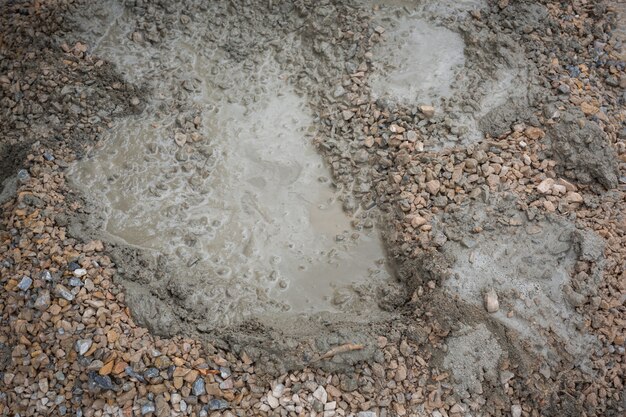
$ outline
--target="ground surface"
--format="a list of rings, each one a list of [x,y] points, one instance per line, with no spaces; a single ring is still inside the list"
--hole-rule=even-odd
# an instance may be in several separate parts
[[[208,6],[201,2],[130,2],[100,6],[79,1],[3,2],[0,28],[0,205],[0,285],[0,412],[4,415],[192,415],[445,416],[490,415],[619,416],[625,413],[626,255],[626,149],[623,3],[481,2],[233,2]],[[369,286],[355,303],[372,302],[378,313],[363,321],[363,310],[305,316],[202,325],[205,313],[172,275],[183,265],[102,233],[107,207],[73,179],[78,166],[107,151],[111,133],[125,123],[131,133],[142,122],[172,121],[171,150],[183,171],[193,168],[194,155],[208,158],[213,132],[205,130],[209,109],[198,105],[198,94],[207,92],[204,82],[166,61],[174,54],[185,55],[179,40],[188,38],[191,50],[203,44],[243,72],[257,68],[269,54],[291,92],[306,99],[315,133],[312,141],[327,163],[339,201],[350,216],[355,232],[365,232],[375,222],[382,231],[392,280]],[[227,67],[214,70],[219,88],[228,89]]]

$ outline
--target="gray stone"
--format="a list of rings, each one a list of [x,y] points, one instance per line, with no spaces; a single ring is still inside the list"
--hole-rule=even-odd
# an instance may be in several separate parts
[[[154,413],[156,410],[154,403],[150,402],[149,402],[142,405],[141,410],[141,414],[144,415],[152,413]]]
[[[89,375],[89,384],[95,387],[106,390],[114,390],[114,386],[110,377],[108,376],[102,376],[92,371]]]
[[[37,299],[35,300],[34,307],[39,310],[41,311],[45,311],[50,305],[51,298],[50,297],[50,292],[47,290],[42,290],[39,295]]]
[[[18,288],[24,291],[28,290],[32,284],[33,281],[32,280],[30,277],[24,276],[21,280],[18,285]]]
[[[60,284],[58,284],[55,289],[55,293],[59,296],[63,298],[68,301],[72,301],[74,300],[74,296],[67,288]]]
[[[194,383],[193,382],[192,391],[193,395],[198,396],[204,395],[206,393],[204,380],[202,377],[198,377]]]
[[[75,342],[75,349],[80,355],[84,355],[91,347],[93,342],[91,339],[80,339]]]
[[[230,407],[229,403],[226,401],[222,399],[212,399],[207,405],[209,410],[220,410],[225,409]]]

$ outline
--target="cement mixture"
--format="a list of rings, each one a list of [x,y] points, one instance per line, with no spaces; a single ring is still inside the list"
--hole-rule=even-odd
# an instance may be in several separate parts
[[[71,172],[72,179],[82,190],[89,190],[95,201],[103,201],[107,233],[137,247],[155,250],[174,259],[167,264],[174,277],[150,284],[156,287],[166,286],[185,312],[193,315],[202,329],[213,330],[239,324],[245,319],[265,317],[269,324],[273,324],[272,313],[312,313],[377,307],[364,295],[359,299],[357,292],[350,288],[387,280],[383,251],[372,224],[360,234],[353,231],[348,217],[344,215],[325,168],[310,143],[310,129],[314,129],[305,101],[289,87],[272,55],[261,56],[258,67],[249,69],[217,52],[200,53],[192,48],[193,39],[183,34],[150,56],[131,51],[137,45],[128,39],[130,22],[118,17],[96,48],[96,52],[122,67],[132,80],[147,79],[143,71],[153,59],[176,68],[185,68],[184,78],[198,84],[189,92],[187,104],[198,112],[192,133],[186,133],[184,120],[161,112],[175,98],[170,96],[181,76],[174,72],[170,81],[159,75],[154,82],[156,98],[144,112],[154,116],[126,119],[111,131],[103,149],[97,150],[93,159],[84,159]],[[130,67],[124,67],[124,59],[130,55],[138,58]]]
[[[511,395],[539,400],[542,415],[559,415],[553,404],[562,403],[561,391],[578,389],[579,380],[590,380],[606,373],[596,360],[607,352],[624,354],[618,338],[588,319],[586,307],[604,308],[617,323],[619,304],[601,301],[604,274],[609,268],[613,277],[620,266],[609,255],[617,232],[601,229],[597,235],[577,218],[577,209],[586,216],[624,184],[612,140],[616,132],[604,127],[607,116],[592,105],[572,112],[559,101],[570,92],[559,79],[538,70],[544,56],[533,56],[534,29],[548,25],[550,8],[536,2],[145,2],[143,0],[79,6],[68,15],[74,25],[71,36],[85,40],[71,50],[78,57],[92,54],[114,64],[109,91],[124,91],[90,114],[72,100],[82,103],[100,87],[92,82],[63,86],[61,101],[67,112],[83,116],[81,124],[109,125],[84,155],[85,144],[74,145],[78,158],[69,167],[60,161],[72,191],[67,193],[71,214],[55,214],[54,222],[83,243],[81,251],[106,251],[115,264],[101,264],[70,252],[68,270],[41,276],[63,300],[58,311],[79,311],[69,303],[94,289],[92,265],[114,275],[125,294],[116,294],[138,322],[157,336],[202,339],[209,350],[223,349],[241,356],[247,368],[264,379],[307,367],[343,372],[342,390],[353,392],[358,388],[352,374],[357,366],[366,366],[359,388],[375,391],[369,380],[392,377],[387,387],[397,399],[393,415],[406,416],[406,408],[428,391],[428,410],[447,409],[451,416],[471,415],[477,409],[522,416],[522,406]],[[232,390],[231,370],[220,364],[215,372],[203,366],[188,378],[193,387],[184,389],[208,404],[201,410],[207,413],[231,407],[220,399],[223,390]],[[93,345],[101,367],[90,364],[89,384],[110,391],[113,362]],[[20,170],[17,177],[3,174],[2,205],[39,172]],[[275,384],[255,411],[272,412],[286,387]],[[328,393],[316,387],[310,399],[317,414],[326,411]],[[89,301],[94,311],[80,311],[85,319],[101,322],[103,301]],[[138,380],[158,378],[150,368],[142,377],[131,366],[118,371]],[[427,377],[406,369],[406,362],[436,369]],[[21,205],[37,207],[34,216],[44,204],[18,191]],[[385,350],[389,337],[406,359],[397,361]],[[4,236],[31,222],[20,205],[18,221]],[[27,294],[31,284],[26,278],[6,285]],[[93,354],[82,338],[73,347],[79,355]],[[37,308],[47,308],[45,294],[26,300]],[[441,392],[453,392],[459,403],[442,403]],[[27,147],[1,151],[3,155],[25,155]],[[198,376],[210,374],[212,396],[208,401],[205,380]],[[11,236],[7,247],[14,253],[22,243]],[[580,404],[560,415],[581,415]],[[428,352],[428,363],[408,344]],[[46,152],[36,158],[53,163],[54,157]],[[7,156],[0,162],[14,171],[16,167]],[[47,126],[32,124],[45,137]]]
[[[185,330],[221,335],[230,334],[237,340],[248,340],[240,326],[249,323],[289,336],[277,352],[289,350],[291,336],[301,345],[303,333],[314,334],[318,343],[324,339],[321,323],[336,322],[346,341],[367,340],[368,326],[386,316],[383,311],[401,305],[406,295],[388,276],[374,226],[378,218],[370,183],[377,183],[376,173],[361,165],[370,158],[357,152],[353,157],[359,169],[351,173],[331,157],[327,159],[336,182],[330,183],[325,167],[309,147],[311,139],[345,153],[350,142],[334,135],[351,123],[355,112],[344,108],[338,125],[323,123],[323,105],[339,106],[348,93],[335,79],[344,69],[355,75],[366,68],[348,60],[353,51],[334,48],[323,39],[304,37],[298,15],[285,14],[286,27],[274,32],[264,31],[256,15],[245,27],[216,5],[200,7],[194,20],[181,15],[182,28],[171,30],[150,45],[134,27],[134,17],[120,5],[99,6],[100,31],[88,35],[98,54],[115,63],[129,82],[146,85],[152,92],[140,117],[121,119],[102,146],[70,170],[72,181],[89,197],[92,213],[101,213],[100,220],[88,219],[89,227],[75,226],[74,231],[104,238],[119,248],[129,302],[137,318],[158,334],[173,335]],[[383,108],[412,109],[423,117],[412,134],[416,150],[440,150],[446,146],[476,142],[522,116],[515,109],[531,107],[533,67],[509,38],[469,28],[470,11],[480,12],[484,3],[400,6],[375,5],[374,19],[390,29],[375,29],[382,41],[372,54],[371,98]],[[537,354],[557,354],[529,323],[554,331],[560,339],[575,339],[576,318],[563,305],[571,263],[559,267],[548,277],[541,271],[525,272],[497,262],[511,263],[510,253],[529,249],[538,255],[560,235],[549,227],[540,233],[544,240],[515,235],[518,247],[501,249],[508,236],[498,232],[481,245],[482,252],[449,243],[443,250],[456,253],[459,260],[449,267],[458,280],[446,280],[445,288],[470,305],[481,306],[483,292],[492,287],[521,298],[510,302],[511,308],[536,303],[538,309],[525,309],[519,318],[500,312],[494,318],[540,347]],[[218,27],[207,25],[209,15],[222,15],[229,23]],[[571,350],[578,359],[590,340],[581,339]],[[250,44],[229,46],[237,29]],[[446,220],[446,232],[466,226]],[[308,74],[312,60],[323,77]],[[274,47],[267,50],[255,49],[265,39]],[[456,368],[453,351],[443,365]],[[300,360],[278,359],[288,369]],[[145,262],[157,269],[146,275]],[[548,296],[538,301],[536,293],[546,291]],[[341,212],[340,203],[353,219]],[[367,349],[351,360],[363,358]],[[333,86],[330,95],[323,86]]]

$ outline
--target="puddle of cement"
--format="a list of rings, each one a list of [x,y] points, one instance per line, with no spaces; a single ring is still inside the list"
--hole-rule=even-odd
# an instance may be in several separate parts
[[[498,52],[490,52],[486,42],[494,43],[494,39],[485,33],[471,33],[479,42],[468,48],[461,34],[461,22],[469,16],[468,12],[486,7],[483,1],[463,1],[459,2],[428,2],[424,5],[406,4],[402,7],[384,4],[375,14],[377,20],[386,29],[383,42],[374,49],[374,75],[370,78],[371,94],[375,99],[384,98],[394,104],[413,109],[420,105],[433,105],[437,115],[429,123],[439,123],[441,129],[429,130],[424,145],[427,150],[438,151],[445,147],[468,144],[483,139],[485,132],[493,135],[501,129],[509,128],[512,110],[508,108],[519,102],[527,103],[529,78],[528,65],[522,54],[514,48],[513,44],[502,41],[492,48]],[[489,119],[480,124],[487,115]]]
[[[375,230],[356,233],[351,226],[351,220],[342,210],[322,160],[310,144],[312,119],[306,98],[296,94],[270,54],[262,56],[254,68],[233,62],[216,48],[197,48],[198,40],[184,34],[156,48],[129,43],[130,29],[121,14],[99,40],[95,53],[117,64],[130,81],[159,79],[153,100],[140,117],[121,119],[109,133],[93,157],[79,161],[69,172],[73,182],[99,199],[107,212],[106,232],[113,238],[168,255],[175,276],[165,285],[183,309],[203,318],[203,328],[208,330],[236,324],[246,318],[268,316],[284,312],[295,313],[336,312],[367,307],[368,311],[376,310],[376,304],[357,294],[358,287],[382,282],[389,277],[384,265],[384,252]],[[177,106],[171,103],[180,103],[200,116],[201,121],[193,133],[181,128]]]
[[[452,83],[465,64],[464,43],[460,35],[450,30],[418,18],[402,18],[387,34],[386,42],[380,47],[380,62],[384,76],[374,77],[371,84],[372,93],[375,98],[386,97],[409,106],[420,104],[439,105],[442,98],[449,98],[452,94]]]

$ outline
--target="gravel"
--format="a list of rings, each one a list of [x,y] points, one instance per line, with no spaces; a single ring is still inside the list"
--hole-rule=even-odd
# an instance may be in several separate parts
[[[18,180],[8,200],[2,197],[0,232],[0,415],[224,415],[416,416],[511,415],[515,416],[564,415],[613,416],[624,415],[626,254],[625,189],[615,178],[622,178],[626,162],[626,143],[618,134],[624,121],[624,57],[618,46],[626,39],[623,32],[611,30],[618,19],[605,2],[528,3],[503,1],[472,13],[464,28],[492,29],[513,36],[540,71],[547,95],[548,118],[538,104],[533,118],[513,121],[502,134],[471,145],[432,152],[428,146],[432,131],[443,129],[443,108],[397,108],[367,99],[368,58],[372,45],[384,41],[384,24],[373,23],[366,12],[354,12],[360,23],[352,34],[327,32],[337,45],[353,52],[348,73],[339,73],[331,86],[324,86],[334,101],[321,100],[317,105],[332,111],[322,114],[318,145],[332,171],[334,183],[350,191],[359,212],[375,206],[389,226],[385,234],[391,257],[397,260],[402,289],[382,288],[397,319],[373,339],[373,359],[350,366],[348,372],[327,372],[311,361],[309,366],[268,376],[257,371],[262,367],[243,346],[231,347],[216,339],[198,340],[187,334],[165,339],[138,325],[129,311],[125,291],[116,281],[117,265],[110,257],[108,243],[76,240],[72,215],[91,216],[67,184],[66,167],[93,146],[115,118],[139,113],[148,93],[126,81],[108,63],[89,53],[91,46],[73,32],[75,9],[85,5],[62,1],[7,4],[0,19],[0,161],[2,169]],[[441,215],[476,199],[486,205],[506,192],[515,196],[518,209],[528,218],[562,217],[597,234],[606,244],[601,266],[589,257],[576,262],[571,272],[572,304],[583,319],[584,331],[598,340],[585,372],[563,352],[554,365],[543,367],[481,308],[472,309],[441,290],[445,275],[436,265],[447,265],[437,252],[458,230],[440,223]],[[172,5],[133,3],[140,10],[132,39],[152,49],[171,27],[181,31],[194,13]],[[581,131],[593,140],[597,155],[587,155],[584,145],[553,146],[565,133],[576,139]],[[326,3],[316,8],[305,2],[302,14],[333,16]],[[465,338],[476,343],[476,327],[488,345],[477,351],[466,351]],[[578,297],[598,268],[603,272],[589,296]],[[520,221],[493,213],[494,222],[515,228]],[[455,389],[454,379],[466,376],[471,392]],[[469,371],[473,362],[484,362],[482,379]],[[244,39],[223,40],[234,55]],[[355,227],[363,227],[368,219],[356,216]],[[474,240],[467,236],[462,239],[470,249]],[[456,361],[444,362],[450,350]],[[124,13],[123,6],[112,6],[114,12]],[[508,308],[503,300],[496,315]],[[341,19],[351,14],[341,8]],[[474,236],[484,231],[472,226]]]

